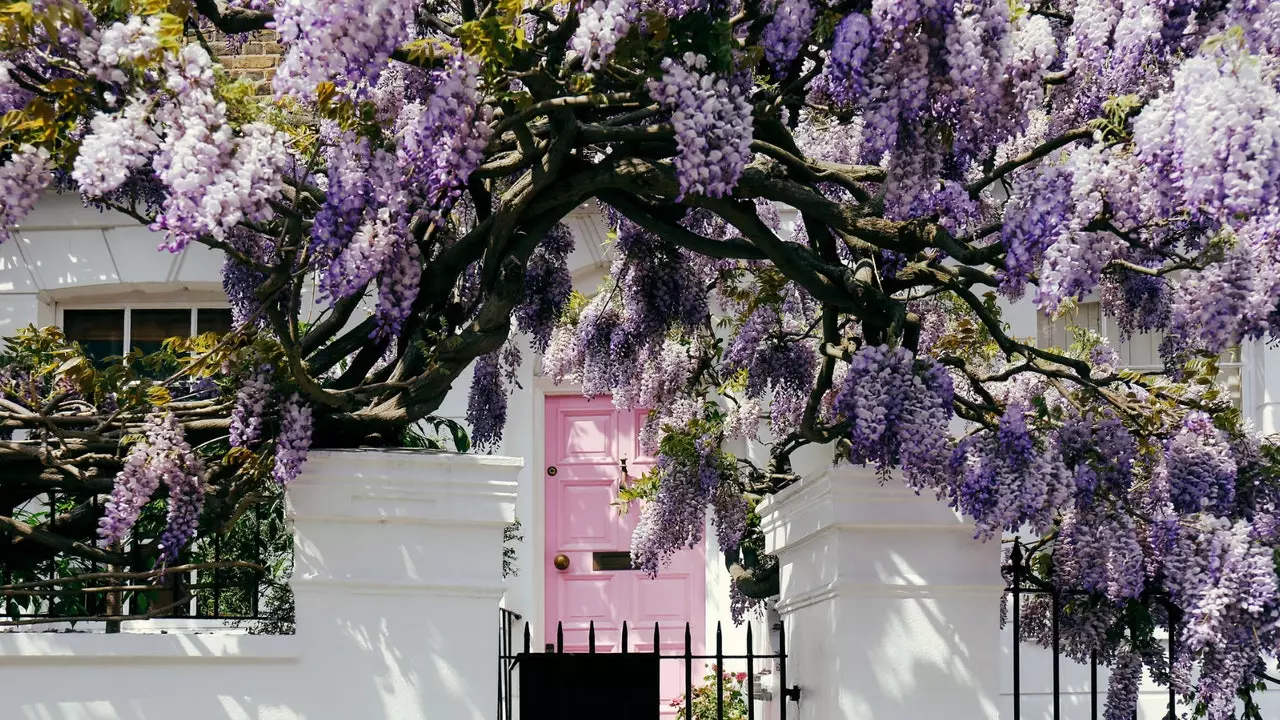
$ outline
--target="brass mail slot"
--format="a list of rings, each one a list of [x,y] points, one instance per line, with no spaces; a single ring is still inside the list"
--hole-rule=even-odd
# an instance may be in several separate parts
[[[600,571],[619,571],[634,570],[632,563],[631,554],[628,552],[593,552],[593,570]]]

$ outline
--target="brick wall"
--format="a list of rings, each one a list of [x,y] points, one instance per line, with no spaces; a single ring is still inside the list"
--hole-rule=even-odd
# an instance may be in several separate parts
[[[246,42],[235,52],[228,52],[225,37],[216,31],[205,35],[207,40],[224,67],[233,78],[261,82],[259,93],[266,94],[270,92],[270,84],[281,59],[283,50],[274,31],[263,31],[251,34]]]

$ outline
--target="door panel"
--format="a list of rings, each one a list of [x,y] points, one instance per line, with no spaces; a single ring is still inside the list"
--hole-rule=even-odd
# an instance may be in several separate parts
[[[626,477],[633,482],[652,467],[654,459],[641,452],[637,436],[646,414],[643,410],[616,411],[608,398],[587,399],[576,396],[546,398],[545,424],[546,550],[546,638],[553,643],[558,622],[562,624],[566,652],[587,652],[590,622],[595,622],[597,652],[620,651],[622,622],[628,622],[630,652],[652,651],[654,622],[658,623],[663,655],[683,654],[685,622],[690,622],[695,654],[703,653],[705,602],[705,551],[703,545],[676,554],[668,568],[652,579],[637,570],[619,569],[617,555],[598,557],[594,554],[629,552],[631,533],[640,515],[638,506],[624,514],[614,505],[625,459]],[[661,661],[663,717],[673,715],[668,701],[684,693],[682,661]],[[569,558],[568,568],[559,570],[553,565],[557,554]],[[695,667],[695,678],[700,679],[703,671]]]

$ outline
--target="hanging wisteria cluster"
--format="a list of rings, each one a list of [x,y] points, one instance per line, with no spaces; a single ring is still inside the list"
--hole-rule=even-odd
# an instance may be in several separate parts
[[[143,507],[150,501],[163,484],[168,490],[168,523],[159,541],[163,560],[173,560],[190,539],[195,536],[204,499],[205,468],[203,462],[187,441],[182,427],[172,413],[157,411],[149,415],[144,426],[144,437],[131,451],[106,504],[99,528],[99,536],[108,544],[122,542],[138,519]]]
[[[791,456],[811,444],[955,507],[985,541],[1016,532],[1036,536],[1026,568],[1067,598],[1056,619],[1065,651],[1112,667],[1108,717],[1129,717],[1144,671],[1224,720],[1259,660],[1275,659],[1280,497],[1275,450],[1215,381],[1222,355],[1280,333],[1280,1],[1272,0],[874,0],[862,3],[605,0],[543,8],[517,3],[237,1],[145,13],[71,0],[18,3],[0,18],[0,222],[10,243],[45,192],[70,192],[155,229],[172,252],[202,244],[220,252],[234,335],[174,344],[155,372],[91,361],[56,335],[24,334],[1,389],[0,429],[18,449],[60,447],[49,463],[114,473],[118,482],[102,526],[107,540],[120,540],[171,472],[169,529],[157,540],[168,560],[191,538],[206,485],[225,495],[298,478],[309,446],[398,445],[469,376],[467,420],[477,449],[501,448],[509,398],[534,369],[645,417],[637,438],[656,466],[630,493],[642,504],[632,552],[650,573],[703,537],[707,515],[730,565],[737,612],[777,590],[777,565],[764,555],[753,503],[798,478]],[[1126,371],[1122,352],[1085,328],[1037,344],[1004,322],[1001,306],[1020,302],[1064,326],[1092,301],[1122,341],[1144,334],[1165,365],[1158,374]],[[284,50],[279,68],[253,93],[201,41],[210,28],[235,38],[273,29]],[[1025,607],[1024,639],[1050,643],[1053,604],[1034,599]],[[1172,632],[1181,651],[1167,668],[1154,633]],[[195,462],[239,480],[196,483]],[[53,442],[64,427],[100,441]]]

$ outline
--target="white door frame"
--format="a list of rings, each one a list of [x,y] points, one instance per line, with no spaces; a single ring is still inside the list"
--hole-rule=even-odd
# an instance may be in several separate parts
[[[545,430],[547,397],[582,395],[581,383],[567,382],[557,385],[550,379],[536,373],[533,382],[533,409],[535,414],[533,440],[532,509],[536,519],[527,532],[528,544],[537,555],[538,561],[533,564],[532,587],[531,591],[533,607],[529,608],[525,620],[530,623],[532,647],[535,651],[542,648],[546,641],[542,626],[546,615],[546,564],[543,557],[546,551],[545,503],[546,483]]]

